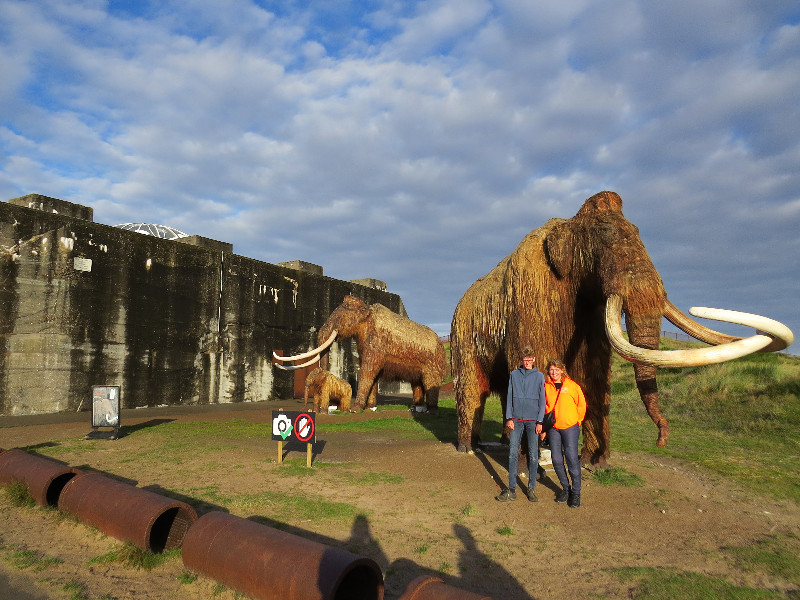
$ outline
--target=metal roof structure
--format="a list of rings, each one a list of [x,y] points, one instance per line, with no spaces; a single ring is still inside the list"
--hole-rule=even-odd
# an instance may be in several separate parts
[[[115,227],[143,234],[170,240],[186,237],[188,237],[188,234],[169,226],[157,224],[143,223],[126,223],[113,226]]]

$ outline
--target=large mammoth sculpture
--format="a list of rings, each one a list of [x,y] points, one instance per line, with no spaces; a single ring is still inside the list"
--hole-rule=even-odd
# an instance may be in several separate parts
[[[373,407],[377,404],[377,381],[406,381],[411,384],[415,406],[427,405],[428,410],[435,410],[438,406],[438,396],[446,366],[446,355],[443,344],[433,330],[395,313],[380,304],[367,305],[358,298],[347,296],[339,307],[334,310],[318,333],[318,347],[308,352],[294,356],[279,357],[273,353],[275,360],[285,362],[310,359],[301,364],[292,366],[276,365],[282,368],[297,368],[312,364],[321,356],[321,367],[327,370],[329,362],[327,349],[336,339],[355,337],[360,363],[357,392],[354,408],[361,410],[366,406]]]
[[[714,309],[691,309],[692,315],[748,325],[762,330],[746,340],[718,333],[695,322],[669,302],[661,280],[642,243],[637,230],[622,214],[622,201],[616,193],[605,191],[590,197],[572,219],[551,219],[542,227],[529,233],[512,253],[468,289],[456,307],[451,328],[451,354],[458,418],[458,450],[472,451],[479,439],[485,401],[490,392],[499,393],[504,409],[509,372],[521,362],[520,349],[527,344],[532,345],[541,365],[551,358],[563,359],[571,375],[584,389],[588,404],[581,461],[604,467],[609,456],[609,400],[612,348],[634,364],[635,380],[645,408],[659,431],[657,446],[667,445],[669,425],[660,411],[656,375],[656,366],[696,366],[730,360],[757,351],[775,351],[788,347],[793,342],[793,333],[781,323],[759,316]],[[695,338],[713,345],[706,348],[670,351],[658,351],[662,316]],[[629,342],[622,334],[620,315],[624,313]]]

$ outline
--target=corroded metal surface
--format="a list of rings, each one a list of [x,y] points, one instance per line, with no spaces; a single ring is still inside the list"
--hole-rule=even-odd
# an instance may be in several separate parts
[[[371,559],[354,555],[344,550],[328,546],[248,520],[221,512],[210,512],[199,518],[189,529],[182,550],[183,561],[186,568],[215,580],[256,600],[382,600],[384,592],[383,576],[377,564]]]
[[[9,484],[15,481],[19,481],[27,486],[30,494],[37,503],[42,506],[57,506],[60,495],[65,485],[81,471],[49,458],[29,453],[19,449],[11,449],[0,453],[0,483]]]
[[[445,584],[442,579],[431,576],[420,576],[411,582],[399,600],[493,600],[490,596],[474,593]]]
[[[58,504],[59,509],[72,514],[80,520],[119,540],[130,542],[140,548],[156,553],[180,547],[190,526],[197,518],[195,510],[187,504],[110,478],[97,473],[84,473],[74,478],[65,486]]]

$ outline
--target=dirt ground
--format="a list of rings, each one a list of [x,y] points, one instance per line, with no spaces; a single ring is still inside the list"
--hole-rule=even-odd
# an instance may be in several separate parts
[[[289,531],[375,559],[384,573],[386,599],[396,599],[418,575],[437,575],[453,586],[500,599],[628,598],[631,584],[611,570],[623,567],[664,567],[722,577],[734,584],[789,591],[765,576],[744,573],[719,551],[724,547],[750,545],[773,533],[800,534],[800,511],[794,503],[759,497],[754,490],[742,490],[685,462],[656,459],[646,453],[614,454],[612,463],[640,476],[646,483],[641,487],[603,486],[584,469],[582,507],[574,510],[553,501],[557,483],[553,470],[537,487],[538,503],[529,502],[519,493],[517,502],[502,504],[493,499],[506,479],[507,451],[500,446],[475,455],[460,454],[450,442],[395,440],[391,434],[325,433],[325,423],[376,416],[368,412],[361,415],[319,415],[314,465],[346,463],[349,477],[331,476],[332,469],[316,468],[312,476],[297,475],[277,464],[277,443],[270,440],[195,457],[176,467],[133,461],[141,440],[133,435],[100,444],[91,456],[63,453],[57,459],[73,466],[90,466],[150,490],[187,490],[214,485],[220,494],[271,491],[357,505],[365,512],[345,524],[341,519],[309,519],[288,523]],[[235,599],[235,593],[202,576],[188,585],[177,578],[185,570],[179,556],[148,572],[112,563],[89,564],[89,560],[117,549],[121,543],[74,520],[61,518],[53,511],[13,507],[4,493],[0,493],[0,598],[27,600],[75,598],[62,588],[66,582],[81,582],[83,599]],[[73,443],[88,433],[88,416],[84,414],[68,416],[0,418],[0,448],[7,448]],[[146,427],[167,420],[180,422],[242,419],[254,423],[269,423],[275,402],[232,406],[164,408],[122,412],[122,425]],[[15,568],[8,557],[13,549],[27,549],[64,561],[39,571]],[[271,519],[271,514],[253,514],[243,508],[238,516]],[[304,452],[291,452],[287,457],[305,459]],[[214,506],[198,507],[200,515]]]

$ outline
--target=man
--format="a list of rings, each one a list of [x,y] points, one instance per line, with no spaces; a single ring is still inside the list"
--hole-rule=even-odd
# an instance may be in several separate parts
[[[544,375],[536,369],[533,350],[527,345],[523,350],[523,364],[510,374],[506,407],[506,426],[509,430],[510,445],[509,450],[509,486],[495,498],[501,502],[516,501],[516,485],[519,453],[523,433],[527,432],[528,448],[528,467],[529,483],[525,492],[530,502],[536,502],[537,498],[535,494],[536,476],[538,465],[538,439],[541,432],[546,402],[544,383]]]

